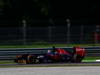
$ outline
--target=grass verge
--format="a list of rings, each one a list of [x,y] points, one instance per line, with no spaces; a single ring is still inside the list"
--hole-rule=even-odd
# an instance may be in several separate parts
[[[12,60],[0,60],[0,64],[14,64],[16,63]]]
[[[0,48],[45,48],[54,46],[57,47],[69,47],[78,46],[82,47],[87,46],[100,46],[100,44],[56,44],[42,43],[36,43],[35,45],[35,43],[31,45],[0,45]]]

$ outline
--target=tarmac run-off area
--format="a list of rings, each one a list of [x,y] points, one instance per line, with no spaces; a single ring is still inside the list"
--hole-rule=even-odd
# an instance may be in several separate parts
[[[67,66],[65,67],[13,67],[9,68],[11,67],[7,68],[0,68],[0,75],[100,75],[100,66]]]

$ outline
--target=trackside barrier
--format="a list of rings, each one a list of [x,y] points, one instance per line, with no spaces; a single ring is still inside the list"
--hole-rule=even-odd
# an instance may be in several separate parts
[[[47,52],[47,50],[51,49],[53,48],[0,48],[0,60],[11,60],[15,59],[15,56],[21,54],[43,54]],[[86,56],[100,56],[100,47],[82,47],[86,49]],[[60,47],[58,48],[62,48],[66,50],[70,50],[73,48],[71,47]]]

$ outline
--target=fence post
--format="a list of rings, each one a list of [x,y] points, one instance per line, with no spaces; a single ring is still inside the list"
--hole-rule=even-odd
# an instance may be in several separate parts
[[[52,42],[52,26],[54,26],[54,22],[52,18],[50,18],[49,21],[50,26],[48,28],[48,34],[49,42]]]
[[[70,44],[70,19],[66,19],[67,25],[67,44]]]
[[[52,39],[52,27],[50,25],[48,28],[48,34],[49,42],[53,41],[52,40],[51,37]]]
[[[22,21],[23,27],[22,25],[23,33],[23,45],[26,45],[26,20],[24,18]]]
[[[80,32],[80,43],[83,43],[84,39],[83,41],[84,33],[84,25],[81,25]]]

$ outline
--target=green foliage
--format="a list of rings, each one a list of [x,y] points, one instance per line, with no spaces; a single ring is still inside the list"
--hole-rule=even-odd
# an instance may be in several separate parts
[[[0,7],[3,7],[4,5],[4,4],[3,0],[0,0]]]
[[[46,16],[48,15],[48,0],[33,0],[34,3],[36,3],[36,6],[34,6],[35,8],[40,9],[41,14],[42,14]]]

